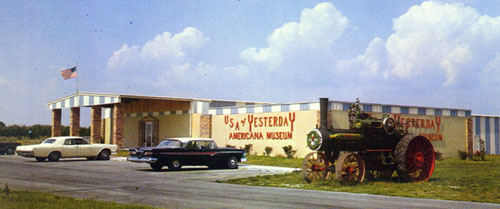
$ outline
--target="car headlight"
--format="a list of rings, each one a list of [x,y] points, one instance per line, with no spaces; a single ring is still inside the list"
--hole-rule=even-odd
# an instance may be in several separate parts
[[[130,151],[129,154],[131,155],[135,155],[136,153],[136,151]]]
[[[145,152],[144,155],[152,155],[152,152]]]

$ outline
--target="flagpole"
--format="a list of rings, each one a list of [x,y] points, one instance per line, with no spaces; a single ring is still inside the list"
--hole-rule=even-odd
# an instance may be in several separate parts
[[[78,85],[79,81],[78,70],[79,72],[78,66],[78,62],[76,65],[77,76],[75,77],[77,78],[76,85],[76,92],[78,95],[79,91]]]

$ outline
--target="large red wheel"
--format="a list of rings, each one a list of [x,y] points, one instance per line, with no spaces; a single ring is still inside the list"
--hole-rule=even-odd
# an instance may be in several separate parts
[[[356,184],[360,183],[364,180],[365,174],[365,167],[363,159],[357,154],[351,153],[346,153],[341,155],[336,164],[335,170],[337,182],[338,181],[345,184]]]
[[[304,158],[302,167],[302,171],[304,179],[309,183],[313,181],[321,180],[327,178],[329,172],[328,167],[330,166],[330,162],[326,160],[325,154],[322,152],[311,152]]]
[[[433,147],[431,143],[426,137],[420,136],[407,135],[397,144],[396,151],[396,161],[398,164],[397,171],[399,176],[405,180],[412,181],[425,181],[429,180],[432,175],[434,169],[435,163],[435,155]]]

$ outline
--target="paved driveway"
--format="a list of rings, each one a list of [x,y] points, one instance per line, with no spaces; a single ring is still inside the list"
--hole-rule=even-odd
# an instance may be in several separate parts
[[[80,159],[64,160],[57,162],[37,162],[32,159],[15,156],[0,156],[0,186],[6,182],[14,189],[39,190],[61,195],[66,195],[83,198],[88,197],[103,200],[128,203],[147,204],[155,206],[173,208],[500,208],[499,204],[490,204],[448,201],[407,198],[333,192],[329,192],[282,188],[260,187],[215,183],[214,180],[287,172],[289,168],[277,168],[262,166],[242,166],[237,170],[210,170],[205,167],[189,167],[181,171],[169,171],[153,172],[147,164],[139,164],[120,161],[89,161]]]

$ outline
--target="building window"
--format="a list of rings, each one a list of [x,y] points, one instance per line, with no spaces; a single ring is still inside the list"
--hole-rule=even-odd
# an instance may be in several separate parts
[[[426,108],[418,108],[418,114],[421,115],[426,115]]]
[[[457,110],[452,110],[451,109],[450,114],[452,117],[457,117],[458,113],[457,115]]]
[[[363,105],[363,111],[366,112],[372,112],[372,105]]]
[[[391,106],[383,106],[382,108],[382,112],[385,113],[391,113]]]
[[[223,109],[216,109],[216,115],[222,115],[223,113]]]
[[[343,105],[343,111],[348,111],[350,107],[350,104],[346,103],[343,103],[342,107]]]
[[[465,114],[466,117],[470,117],[471,115],[471,111],[466,111]]]
[[[231,108],[231,114],[238,114],[238,108]]]
[[[310,109],[309,104],[310,103],[302,103],[304,104],[300,104],[300,110],[302,111],[306,111]]]
[[[223,107],[236,106],[236,102],[232,102],[220,101],[212,101],[209,105],[210,108]]]
[[[271,112],[271,106],[264,106],[263,108],[263,112]]]
[[[281,112],[289,112],[290,110],[290,105],[288,104],[284,104],[282,105],[281,106]]]
[[[254,113],[254,107],[247,107],[246,110],[247,113]]]
[[[435,109],[435,116],[442,116],[442,110],[440,109]]]
[[[401,113],[404,114],[409,114],[409,108],[407,107],[401,107],[400,110]]]

